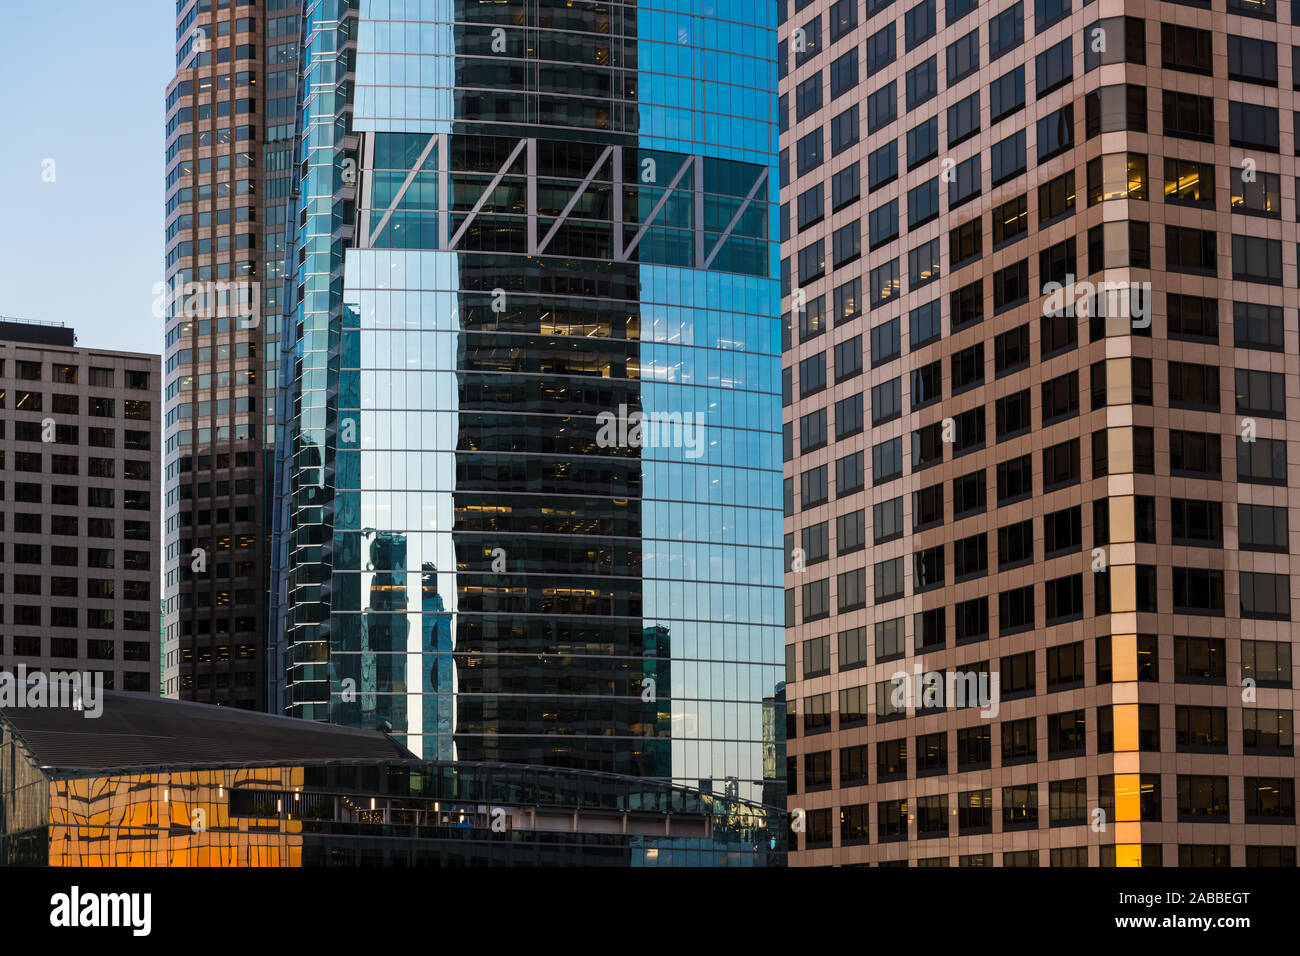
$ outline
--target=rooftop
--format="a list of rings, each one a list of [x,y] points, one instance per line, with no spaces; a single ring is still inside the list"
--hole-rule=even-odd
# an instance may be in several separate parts
[[[0,340],[38,344],[70,347],[75,345],[76,339],[74,330],[61,323],[28,320],[0,315]]]
[[[104,772],[180,766],[191,768],[305,763],[325,761],[412,759],[412,754],[385,734],[218,706],[160,698],[144,694],[103,691],[101,716],[91,719],[84,711],[55,707],[0,707],[0,721],[14,734],[35,763],[50,777],[94,776]]]

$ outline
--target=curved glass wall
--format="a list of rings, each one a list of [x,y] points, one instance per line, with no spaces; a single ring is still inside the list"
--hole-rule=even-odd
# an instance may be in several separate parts
[[[276,580],[286,710],[300,716],[359,726],[389,725],[412,751],[429,758],[561,766],[653,777],[775,805],[784,803],[784,751],[778,294],[775,280],[775,115],[771,12],[737,0],[662,2],[656,10],[619,3],[501,3],[363,0],[352,17],[335,1],[307,5],[299,160],[303,174],[290,256],[298,262],[284,334],[278,426]]]

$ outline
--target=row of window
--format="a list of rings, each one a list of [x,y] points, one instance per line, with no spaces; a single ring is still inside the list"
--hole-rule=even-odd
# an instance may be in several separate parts
[[[1083,551],[1082,506],[1076,505],[1043,515],[1039,525],[1031,517],[1002,526],[995,532],[982,532],[952,542],[954,583],[986,576],[990,569],[990,543],[994,545],[997,573]],[[1169,542],[1158,541],[1155,496],[1136,495],[1129,498],[1100,498],[1092,504],[1092,548],[1110,545],[1110,515],[1114,508],[1133,529],[1134,542],[1220,549],[1224,547],[1224,501],[1175,497],[1168,499]],[[1238,519],[1238,551],[1289,553],[1289,525],[1287,508],[1238,502],[1235,509]],[[785,537],[788,566],[802,572],[831,558],[828,520],[803,528],[797,546],[793,532]],[[865,508],[835,516],[835,557],[846,557],[868,547]],[[903,537],[903,499],[899,497],[873,505],[874,546]],[[936,485],[914,494],[914,523],[922,530],[942,524],[943,486]],[[914,582],[917,592],[935,586],[930,561],[940,562],[936,573],[943,582],[943,545],[915,553]],[[1035,545],[1035,531],[1040,532],[1041,549]]]
[[[1118,267],[1151,268],[1148,223],[1113,221],[1092,226],[1087,233],[1088,273]],[[1114,199],[1146,200],[1149,196],[1148,156],[1137,153],[1112,153],[1090,160],[1086,168],[1088,206]],[[1212,164],[1166,158],[1163,171],[1165,202],[1211,209],[1215,206],[1215,168]],[[1281,202],[1280,175],[1256,170],[1249,180],[1229,174],[1231,212],[1280,219]],[[993,250],[1002,249],[1030,235],[1028,192],[994,207],[990,216]],[[1075,173],[1071,170],[1037,187],[1039,229],[1074,214],[1076,207]],[[954,271],[979,260],[983,254],[984,230],[979,216],[948,231],[949,268]],[[1277,284],[1281,282],[1280,263],[1249,263],[1248,257],[1279,246],[1253,247],[1245,234],[1233,236],[1234,277]],[[874,250],[900,237],[899,199],[893,199],[870,211],[868,218],[868,248]],[[909,190],[907,198],[907,226],[910,231],[937,217],[938,179]],[[801,231],[825,219],[824,183],[817,183],[797,197],[797,226]],[[857,255],[861,229],[859,219],[838,227],[832,235],[832,264],[837,267]],[[832,208],[837,210],[861,197],[858,164],[854,164],[832,177]],[[798,280],[805,285],[825,272],[824,243],[815,242],[797,252]],[[789,203],[782,206],[782,240],[790,239]],[[1181,263],[1183,250],[1175,246],[1171,262]],[[1212,255],[1207,266],[1195,265],[1196,270],[1214,267]],[[1185,233],[1172,233],[1181,243]]]
[[[98,675],[104,690],[120,690],[138,693],[157,693],[157,679],[148,671],[123,671],[120,686],[112,671],[98,671],[92,668],[84,668],[85,672]],[[30,649],[34,646],[39,647],[39,638],[14,637],[12,641],[16,656],[31,658],[38,656]],[[4,638],[0,635],[0,645],[4,644]],[[30,642],[36,642],[35,646]]]
[[[1135,17],[1111,17],[1088,23],[1079,37],[1086,73],[1109,63],[1146,64],[1146,21]],[[1213,32],[1171,23],[1160,24],[1161,68],[1213,77]],[[1226,36],[1227,79],[1273,87],[1278,86],[1278,51],[1276,42],[1231,34]],[[1035,57],[1035,93],[1039,99],[1073,79],[1074,38],[1068,36]],[[939,94],[938,56],[931,56],[905,72],[906,107],[910,112]],[[978,29],[946,45],[945,55],[947,84],[951,86],[971,75],[979,66]],[[990,62],[1024,41],[1019,2],[989,21]],[[898,53],[896,23],[890,23],[870,35],[865,42],[865,78],[871,78],[895,62]],[[859,51],[852,47],[830,63],[827,76],[830,102],[853,90],[860,83]],[[823,74],[820,70],[799,82],[794,89],[794,119],[801,122],[815,115],[824,105]],[[1022,66],[1004,75],[1019,87],[1018,93],[993,86],[992,122],[998,122],[1024,105],[1024,71]],[[904,32],[907,51],[934,35],[933,9],[923,2],[906,14]],[[973,107],[959,105],[949,110],[949,146],[966,138],[953,124],[954,111],[966,123],[979,124],[978,92]],[[779,99],[779,124],[781,133],[790,129],[789,93]],[[1292,63],[1300,65],[1300,47],[1292,46]],[[1300,90],[1300,75],[1294,81]],[[1009,92],[1015,100],[1003,98]]]
[[[1177,849],[1177,867],[1230,867],[1232,855],[1229,845],[1178,844]],[[1246,845],[1245,849],[1245,867],[1296,867],[1296,846]],[[1088,846],[1050,848],[1048,855],[1049,865],[1053,867],[1086,867],[1090,865]],[[1041,850],[1004,851],[1000,857],[1002,867],[1037,867],[1042,865]],[[1162,867],[1164,857],[1162,844],[1141,844],[1140,849],[1140,863],[1142,867]],[[830,822],[823,816],[809,824],[817,828],[817,838],[806,840],[805,847],[831,847],[829,832]],[[994,867],[994,853],[959,854],[957,865],[961,867]],[[1118,853],[1115,845],[1099,845],[1097,858],[1099,867],[1116,867]],[[950,857],[917,857],[915,865],[919,867],[947,867],[951,865]],[[876,867],[909,867],[909,859],[902,858],[877,861]]]
[[[802,584],[802,614],[796,622],[794,587],[786,590],[785,622],[788,627],[891,602],[905,597],[905,558],[899,557],[874,563],[871,586],[866,568],[857,568],[837,574],[833,598],[829,577]],[[1160,606],[1157,590],[1157,565],[1135,565],[1136,607],[1115,610],[1189,615],[1226,616],[1224,569],[1172,566],[1168,604]],[[1284,621],[1291,619],[1290,575],[1255,571],[1238,571],[1239,604],[1233,609],[1241,619]],[[1052,579],[1043,583],[1044,625],[1052,626],[1083,619],[1086,612],[1082,573]],[[1034,585],[1030,584],[997,593],[997,634],[1001,636],[1032,630],[1037,623]],[[912,554],[912,594],[919,594],[946,586],[945,545],[940,544]],[[990,633],[988,595],[957,606],[959,621],[971,615],[968,625],[976,636]],[[1092,572],[1094,617],[1111,613],[1111,574]],[[974,546],[966,550],[967,539],[954,545],[956,560],[978,560],[985,535],[980,533]],[[980,575],[967,573],[964,579]]]
[[[97,630],[115,630],[119,628],[118,620],[120,616],[120,629],[131,631],[157,632],[157,621],[152,610],[124,610],[119,614],[117,609],[107,608],[51,607],[48,614],[42,613],[42,608],[23,605],[9,607],[7,623],[14,626],[38,628],[52,627],[83,628]],[[30,648],[39,648],[40,637],[16,637],[14,639],[14,654],[18,656],[36,656],[39,652]],[[0,612],[4,611],[4,605],[0,605]],[[150,600],[146,597],[137,600]],[[37,642],[31,644],[18,642]]]
[[[954,772],[949,732],[942,731],[911,737],[912,756],[909,763],[909,738],[905,737],[839,748],[839,775],[832,778],[832,751],[809,752],[795,758],[804,767],[804,792],[883,784],[890,781],[948,775]],[[986,723],[956,731],[956,773],[990,770],[995,764],[992,746],[995,736],[1001,741],[996,766],[1006,767],[1035,762],[1038,758],[1037,717],[1002,722],[996,734]],[[1245,708],[1242,712],[1242,728],[1238,737],[1242,754],[1258,756],[1291,756],[1294,752],[1293,715],[1289,709]],[[1180,705],[1175,707],[1174,750],[1185,753],[1229,753],[1226,709]],[[1138,750],[1146,752],[1160,752],[1161,742],[1159,705],[1139,705]],[[1114,711],[1110,705],[1097,709],[1099,754],[1114,751]],[[870,773],[870,754],[874,746],[874,773]],[[1077,749],[1067,737],[1065,750]]]
[[[80,366],[49,362],[49,381],[58,384],[78,384],[81,371]],[[15,360],[12,365],[14,379],[20,381],[43,381],[43,363],[35,361]],[[111,368],[95,367],[91,366],[87,370],[90,387],[116,387],[116,371]],[[148,390],[150,373],[147,371],[124,369],[122,386],[128,389]],[[5,360],[0,358],[0,378],[5,377]]]
[[[1096,802],[1089,802],[1088,777],[1049,782],[1046,805],[1040,804],[1042,787],[1038,783],[1000,787],[1000,805],[995,809],[992,788],[877,802],[872,827],[872,804],[845,805],[839,809],[839,846],[939,838],[1086,825],[1094,818],[1108,823],[1114,819],[1117,794],[1134,785],[1112,775],[1099,776]],[[1173,787],[1177,821],[1191,823],[1229,823],[1229,777],[1176,774]],[[1244,777],[1243,782],[1244,821],[1249,824],[1274,825],[1295,823],[1294,779],[1283,777]],[[1141,774],[1137,789],[1142,822],[1161,822],[1164,816],[1161,774]],[[831,807],[806,812],[805,848],[832,845]]]

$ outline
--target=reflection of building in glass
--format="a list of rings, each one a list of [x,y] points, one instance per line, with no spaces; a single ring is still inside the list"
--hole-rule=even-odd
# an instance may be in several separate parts
[[[282,706],[297,717],[359,724],[363,714],[342,703],[341,675],[364,672],[347,657],[388,657],[390,682],[376,682],[396,737],[422,756],[548,765],[655,777],[757,800],[784,780],[764,776],[763,701],[782,678],[777,290],[774,275],[776,177],[771,14],[766,5],[720,0],[703,14],[610,5],[447,4],[455,24],[420,20],[427,4],[322,1],[308,12],[304,34],[316,52],[306,67],[289,260],[298,266],[286,289],[276,482],[276,634],[287,677]],[[404,607],[411,628],[382,651],[374,642],[374,579],[363,558],[367,534],[401,536],[406,551],[384,574],[422,577],[422,600]],[[602,433],[600,416],[646,414],[662,420],[655,443],[635,441],[635,421]]]
[[[384,734],[128,694],[106,693],[102,717],[88,721],[79,710],[6,708],[0,715],[0,865],[101,866],[119,867],[224,866],[296,867],[390,865],[756,866],[783,852],[783,813],[740,800],[714,798],[658,782],[555,768],[421,761]]]

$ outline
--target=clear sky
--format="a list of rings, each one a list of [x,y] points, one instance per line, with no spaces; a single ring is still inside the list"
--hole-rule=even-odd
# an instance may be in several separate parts
[[[153,285],[163,280],[164,150],[164,94],[174,71],[175,0],[43,0],[35,2],[0,1],[4,19],[0,29],[0,147],[0,315],[65,323],[77,329],[78,345],[162,353],[162,322],[152,314]],[[46,160],[53,160],[53,183],[42,180]]]

